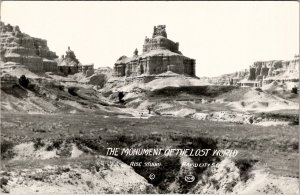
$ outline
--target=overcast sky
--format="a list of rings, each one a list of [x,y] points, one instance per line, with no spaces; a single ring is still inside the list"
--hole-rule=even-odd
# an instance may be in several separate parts
[[[236,2],[198,2],[194,1],[186,2],[78,2],[71,1],[65,2],[38,2],[4,1],[1,6],[1,20],[12,25],[19,25],[21,31],[33,36],[48,40],[48,46],[60,56],[64,53],[69,45],[82,63],[94,63],[95,67],[106,66],[113,67],[114,62],[122,55],[131,56],[136,47],[141,52],[145,36],[151,37],[154,25],[165,24],[169,39],[179,43],[179,49],[186,56],[196,59],[196,72],[198,76],[215,76],[247,68],[255,61],[262,60],[280,59],[284,60],[292,59],[294,55],[299,53],[299,2]]]

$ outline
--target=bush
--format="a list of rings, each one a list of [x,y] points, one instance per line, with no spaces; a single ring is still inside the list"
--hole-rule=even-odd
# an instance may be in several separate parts
[[[291,91],[291,93],[298,94],[298,90],[297,87],[293,87]]]
[[[78,96],[77,92],[78,90],[79,89],[75,87],[72,87],[68,88],[69,95],[70,94],[74,96]]]
[[[4,178],[1,178],[0,181],[0,187],[2,188],[8,184],[8,179]]]
[[[4,141],[1,141],[1,154],[5,153],[6,152],[10,149],[13,148],[14,144],[11,142],[6,140],[2,140]]]
[[[58,89],[62,91],[64,90],[64,86],[62,85],[58,85]]]
[[[260,88],[255,88],[255,90],[259,92],[263,92],[264,91]]]
[[[34,140],[34,146],[35,150],[39,149],[41,147],[45,146],[45,144],[42,140],[41,138],[36,138],[38,139]]]
[[[98,138],[92,139],[85,137],[74,137],[71,141],[76,144],[78,148],[88,153],[93,152],[95,152],[103,155],[106,154],[106,149],[101,142],[100,135]]]
[[[294,125],[299,125],[299,118],[295,118],[292,123]]]
[[[32,130],[33,132],[46,133],[46,130],[44,129],[35,129],[33,128]]]
[[[239,159],[235,161],[235,165],[239,168],[240,172],[240,174],[241,180],[245,182],[253,176],[250,173],[254,164],[258,162],[258,160],[246,159]]]
[[[22,75],[19,79],[19,84],[25,88],[27,88],[30,82],[29,83],[28,77],[27,79],[25,75]]]
[[[62,144],[63,144],[63,141],[61,140],[54,140],[51,145],[49,145],[46,149],[47,151],[51,151],[55,149],[60,149]]]
[[[12,150],[12,149],[14,146],[13,142],[6,140],[1,140],[1,159],[9,159],[13,157],[14,155],[13,151]]]
[[[119,92],[118,95],[119,102],[122,104],[126,103],[125,102],[123,99],[125,95],[124,94],[123,92]]]

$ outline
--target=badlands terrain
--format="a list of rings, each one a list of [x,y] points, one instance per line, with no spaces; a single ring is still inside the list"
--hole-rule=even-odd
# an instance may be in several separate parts
[[[168,64],[167,71],[145,74],[139,69],[140,77],[123,76],[125,64],[119,64],[120,77],[113,77],[111,68],[101,68],[94,70],[93,64],[81,64],[73,51],[69,47],[65,55],[60,58],[48,48],[46,40],[32,37],[22,32],[19,27],[0,22],[1,28],[0,38],[1,94],[1,154],[0,187],[1,193],[111,193],[153,193],[264,194],[269,193],[298,194],[299,172],[299,107],[297,87],[292,90],[291,85],[299,82],[299,78],[290,77],[290,73],[296,74],[298,60],[287,62],[271,62],[261,67],[261,63],[240,75],[239,81],[247,80],[241,85],[259,84],[258,78],[274,79],[261,87],[242,87],[232,83],[235,78],[231,78],[232,84],[227,85],[228,75],[224,79],[214,78],[215,82],[194,76],[195,63],[190,63],[190,74],[175,74],[179,67]],[[166,155],[145,156],[107,155],[107,148],[153,148],[165,150],[172,149],[186,149],[237,150],[237,155],[232,156],[224,155],[216,156],[209,152],[207,156],[188,156]],[[276,73],[288,73],[289,78],[283,82],[272,76]],[[133,162],[148,162],[161,166],[131,166]],[[185,163],[213,164],[218,166],[186,167]],[[154,33],[165,34],[165,38],[160,36],[159,39],[166,41],[165,26],[160,26]],[[149,52],[155,60],[156,54],[162,52],[161,47]],[[185,177],[193,175],[194,180],[186,181]],[[248,81],[245,77],[248,73],[253,80]],[[179,51],[171,58],[176,61]],[[179,44],[167,41],[172,46]],[[165,61],[170,58],[158,57]],[[137,60],[137,50],[133,59]],[[180,60],[186,59],[181,55]]]
[[[25,74],[30,84],[26,87],[20,85],[17,81],[13,84],[1,86],[1,191],[7,193],[184,193],[285,193],[298,194],[299,157],[298,114],[298,95],[286,90],[284,85],[274,82],[262,88],[211,85],[199,79],[177,75],[156,79],[147,83],[135,81],[128,83],[121,79],[114,79],[110,73],[95,72],[91,77],[85,77],[81,72],[74,75],[64,76],[55,75],[51,73],[37,74],[19,67],[12,69],[2,69],[2,75],[8,74],[17,78]],[[106,156],[108,147],[131,148],[188,148],[235,149],[239,151],[236,157],[218,157],[210,155],[206,157],[154,156]],[[205,167],[187,168],[182,166],[183,162],[210,163],[217,163],[218,167]],[[152,167],[131,167],[130,162],[160,162],[162,166]],[[189,183],[183,179],[187,173],[195,176],[195,182]],[[118,100],[118,92],[123,92],[125,103],[121,104]],[[151,173],[155,174],[155,179],[148,178]]]

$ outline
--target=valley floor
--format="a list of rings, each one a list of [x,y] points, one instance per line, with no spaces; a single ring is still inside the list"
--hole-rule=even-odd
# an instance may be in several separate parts
[[[26,189],[26,185],[19,189],[12,177],[21,170],[25,170],[22,177],[32,177],[49,165],[53,171],[58,167],[73,166],[72,170],[81,174],[92,174],[83,172],[82,167],[96,162],[95,156],[105,156],[108,147],[133,148],[153,147],[160,148],[172,147],[177,148],[194,148],[209,147],[221,149],[238,149],[238,156],[229,159],[240,169],[239,173],[245,171],[246,175],[251,172],[262,170],[276,177],[290,178],[292,182],[297,182],[299,173],[298,130],[298,125],[290,126],[277,126],[267,127],[248,124],[238,124],[223,122],[204,121],[187,118],[153,116],[148,118],[142,119],[116,113],[109,112],[100,114],[90,113],[60,114],[29,114],[1,112],[1,151],[2,155],[1,174],[8,179],[8,185],[1,184],[3,189],[13,192],[19,192]],[[163,192],[173,192],[186,193],[190,191],[197,192],[197,183],[185,186],[177,180],[182,171],[177,158],[168,158],[164,159],[151,157],[135,158],[115,157],[128,165],[135,160],[161,162],[162,166],[156,169],[143,167],[143,169],[133,168],[136,173],[132,172],[138,179],[138,185],[123,192],[142,192],[136,186],[142,185],[152,193]],[[109,189],[94,190],[99,188],[93,187],[94,191],[82,188],[76,191],[76,184],[69,184],[72,188],[69,192],[76,193],[94,192],[99,193],[104,192],[109,193]],[[201,157],[192,157],[193,162],[200,162],[211,161],[222,162],[226,158],[214,159],[201,159]],[[149,179],[147,174],[152,172],[160,174],[161,178],[153,181]],[[41,187],[36,187],[37,192],[42,192],[46,185],[41,183]],[[181,185],[180,189],[171,188],[175,182]],[[206,170],[194,170],[196,174],[204,174]],[[47,172],[48,176],[40,176],[48,178],[53,173]],[[56,187],[53,191],[43,191],[46,192],[55,192],[55,189],[65,189]],[[234,188],[230,188],[226,193],[233,192]],[[266,192],[275,192],[272,187]],[[276,186],[280,192],[287,192]],[[265,188],[260,189],[252,189],[257,192]],[[255,177],[250,174],[246,178]],[[199,176],[198,183],[203,180]],[[297,190],[297,184],[292,188]],[[122,179],[118,185],[122,186]],[[94,185],[104,186],[100,183]],[[113,170],[109,175],[114,175]]]

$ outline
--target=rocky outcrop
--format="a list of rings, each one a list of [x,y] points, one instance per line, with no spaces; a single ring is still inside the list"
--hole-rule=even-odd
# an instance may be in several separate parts
[[[9,24],[5,25],[2,21],[0,24],[1,29],[0,40],[0,44],[1,48],[0,53],[0,60],[3,67],[9,68],[24,67],[35,73],[40,73],[49,72],[60,73],[65,75],[74,74],[78,72],[83,72],[85,76],[91,76],[94,72],[94,64],[82,65],[77,58],[74,52],[69,47],[65,54],[59,59],[55,52],[51,51],[47,45],[47,41],[43,39],[32,37],[26,34],[21,32],[18,26],[12,26]]]
[[[298,85],[299,77],[299,55],[295,55],[294,59],[285,61],[281,60],[261,61],[254,62],[254,64],[248,69],[250,69],[250,73],[248,77],[243,79],[237,83],[240,85],[243,86],[261,87],[265,84],[269,84],[273,82],[274,81],[284,82],[288,82],[293,85]]]
[[[66,55],[62,55],[61,58],[57,59],[58,66],[59,72],[64,74],[65,75],[71,75],[79,72],[79,67],[80,63],[75,54],[74,51],[71,50],[69,46],[67,52],[66,50]]]
[[[12,26],[9,24],[6,25],[2,22],[0,22],[1,32],[0,37],[0,41],[1,49],[0,51],[1,61],[3,61],[5,65],[14,63],[16,65],[25,65],[30,71],[35,72],[46,72],[50,71],[53,72],[57,72],[57,62],[54,61],[55,58],[57,58],[55,52],[50,51],[47,45],[47,41],[43,39],[32,37],[26,34],[21,32],[18,26]]]
[[[66,55],[62,55],[60,59],[59,57],[57,60],[59,72],[65,75],[71,75],[81,72],[86,76],[88,77],[94,74],[94,64],[90,64],[82,65],[75,55],[74,51],[71,50],[69,46],[67,52],[66,50]]]
[[[293,75],[299,73],[299,55],[295,55],[294,59],[285,61],[281,60],[261,61],[254,62],[254,63],[250,68],[250,74],[248,78],[248,80],[259,80],[266,79],[272,77],[280,77],[284,75],[287,76],[286,78],[289,79],[288,76],[293,77]]]
[[[137,49],[134,52],[132,57],[122,56],[118,59],[114,66],[114,76],[119,77],[124,77],[122,76],[131,77],[155,75],[163,73],[169,71],[179,74],[184,74],[190,76],[195,76],[195,60],[182,55],[179,50],[179,43],[171,40],[167,38],[167,34],[165,29],[165,25],[159,25],[154,28],[152,38],[145,38],[143,49],[143,53],[139,56]]]
[[[285,61],[281,60],[261,61],[254,62],[249,68],[250,69],[229,74],[225,74],[217,77],[207,78],[210,83],[224,85],[235,85],[255,87],[260,87],[266,84],[272,83],[273,81],[288,82],[297,86],[298,86],[299,76],[299,56],[295,55],[294,59]]]

